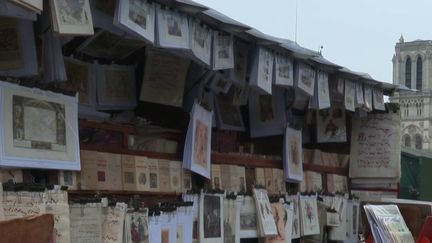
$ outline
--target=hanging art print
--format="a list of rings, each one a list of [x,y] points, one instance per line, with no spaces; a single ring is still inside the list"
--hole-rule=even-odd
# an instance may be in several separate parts
[[[80,170],[80,158],[79,153],[77,105],[78,101],[78,97],[71,97],[42,90],[23,87],[16,85],[0,82],[1,102],[1,118],[2,124],[1,128],[2,140],[1,166],[25,167],[53,169]]]
[[[167,48],[171,48],[190,49],[189,36],[189,27],[187,19],[187,16],[181,13],[177,12],[167,9],[165,9],[160,6],[156,7],[157,25],[157,42],[159,46]]]
[[[300,211],[300,215],[302,227],[301,228],[302,236],[313,235],[320,234],[319,220],[318,217],[317,200],[315,196],[300,196],[299,203]]]
[[[60,34],[77,35],[92,35],[94,34],[92,18],[89,0],[72,1],[70,0],[51,0],[50,3],[51,11],[51,15],[53,19],[54,26],[54,30]]]
[[[211,64],[212,38],[212,30],[207,26],[201,23],[196,20],[191,19],[189,22],[190,30],[190,44],[191,50],[194,56],[201,62],[208,66]]]
[[[114,18],[114,24],[118,25],[129,32],[139,36],[144,40],[148,42],[153,43],[155,38],[154,36],[155,30],[155,4],[152,3],[146,0],[125,0],[123,1],[117,1],[116,14]]]
[[[302,135],[301,130],[296,130],[292,128],[287,127],[285,132],[284,145],[284,165],[285,181],[303,181],[303,166],[302,143]]]
[[[223,199],[222,195],[216,194],[206,194],[202,193],[200,197],[199,218],[199,234],[200,242],[207,243],[218,243],[223,241],[224,237],[223,217],[224,215]]]
[[[272,91],[273,70],[274,62],[274,57],[273,52],[263,47],[260,46],[255,49],[255,54],[250,75],[250,86],[256,88],[259,93],[272,95]]]
[[[316,73],[314,69],[310,66],[306,64],[302,63],[298,63],[296,67],[295,78],[295,84],[299,89],[303,91],[310,96],[312,96],[314,92],[315,82],[315,77]]]
[[[356,89],[355,91],[356,83],[350,80],[345,80],[344,100],[345,105],[345,109],[351,111],[355,111],[355,101],[356,95],[355,96]]]
[[[234,68],[234,61],[233,40],[233,35],[220,31],[213,30],[213,69],[214,70],[230,69]]]
[[[281,53],[276,53],[275,56],[273,79],[273,83],[276,85],[284,87],[293,86],[294,79],[293,76],[294,75],[293,68],[293,62],[292,58],[288,57],[288,56]]]
[[[384,111],[385,109],[384,100],[383,91],[381,89],[377,88],[373,89],[373,108],[376,110]]]
[[[345,118],[345,110],[340,107],[331,107],[333,108],[317,111],[317,140],[319,143],[338,142],[346,142],[347,138]]]
[[[247,71],[248,67],[249,53],[250,46],[247,44],[239,40],[236,40],[234,46],[234,68],[230,70],[229,71],[229,76],[232,81],[238,84],[244,85],[246,82]]]

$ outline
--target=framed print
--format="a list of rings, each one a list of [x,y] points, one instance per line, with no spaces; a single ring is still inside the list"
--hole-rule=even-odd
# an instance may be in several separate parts
[[[52,22],[54,26],[54,30],[60,34],[69,35],[92,35],[94,34],[92,18],[89,0],[74,1],[70,0],[50,0]]]
[[[96,103],[96,73],[94,65],[90,63],[86,63],[69,57],[64,57],[65,69],[66,70],[67,82],[59,83],[62,88],[78,92],[79,99],[79,105],[82,106],[95,107]]]
[[[215,101],[215,106],[217,122],[218,128],[222,130],[239,131],[244,131],[245,129],[240,108],[239,106],[234,106],[230,101],[227,96],[221,95],[217,95]]]
[[[210,88],[216,93],[220,93],[227,94],[232,84],[231,80],[228,78],[223,75],[225,74],[219,73],[215,73],[211,79],[210,84]]]
[[[328,79],[328,73],[318,70],[317,71],[317,88],[318,108],[319,110],[324,109],[330,108],[331,105],[330,100],[330,93]]]
[[[117,1],[116,12],[114,19],[114,24],[124,29],[129,33],[134,34],[140,37],[144,40],[150,43],[154,43],[155,37],[155,11],[155,4],[149,1],[145,0],[125,0],[123,1]]]
[[[77,108],[78,98],[36,89],[0,82],[1,102],[1,108],[0,119],[2,122],[1,132],[2,140],[1,166],[22,167],[71,170],[80,170],[80,165]]]
[[[166,48],[171,48],[190,49],[189,34],[189,27],[188,23],[187,16],[181,13],[168,9],[166,9],[160,6],[156,6],[157,26],[157,42],[158,46]]]
[[[285,180],[288,181],[303,181],[303,165],[302,142],[302,134],[301,130],[296,130],[292,128],[287,127],[285,130],[283,155]]]
[[[345,109],[351,111],[355,111],[355,101],[356,95],[355,96],[356,89],[355,91],[356,85],[357,84],[353,81],[347,79],[345,80],[344,99]]]
[[[282,86],[285,87],[289,86],[293,86],[294,78],[293,79],[294,74],[293,69],[293,59],[290,57],[284,54],[280,53],[276,53],[275,56],[273,75],[273,83],[278,86]]]
[[[351,156],[349,166],[349,177],[352,178],[400,178],[401,168],[400,169],[401,132],[400,125],[401,119],[399,113],[388,113],[384,114],[368,114],[366,118],[353,119],[351,142]]]
[[[146,59],[143,80],[140,96],[140,100],[142,101],[160,104],[164,105],[181,107],[183,103],[183,97],[188,69],[189,67],[190,61],[184,58],[169,53],[167,52],[153,49],[146,53]]]
[[[267,193],[266,189],[253,189],[254,196],[256,208],[256,216],[257,218],[259,231],[258,232],[260,237],[265,237],[278,235],[277,227],[272,214],[271,205]]]
[[[239,207],[240,213],[240,238],[257,238],[258,236],[257,226],[255,201],[253,197],[249,196],[239,196],[238,199],[240,203],[240,209]]]
[[[0,41],[2,44],[0,51],[0,75],[5,76],[32,76],[38,74],[38,66],[34,36],[27,33],[33,33],[33,22],[28,20],[22,20],[0,17]]]
[[[373,92],[373,108],[376,110],[385,111],[384,98],[383,91],[381,89],[377,88],[376,88],[372,90]]]
[[[295,73],[294,80],[295,86],[309,95],[312,96],[314,92],[315,82],[315,77],[316,73],[314,69],[309,65],[304,63],[299,62],[295,67]]]
[[[244,84],[246,83],[246,79],[248,68],[249,54],[250,46],[244,42],[241,41],[237,39],[234,44],[234,68],[229,70],[229,76],[231,80],[235,83],[240,84]]]
[[[356,108],[361,107],[363,107],[365,103],[364,100],[363,84],[362,84],[359,82],[357,82],[355,86],[355,106]]]
[[[249,82],[252,88],[256,88],[259,93],[266,94],[272,94],[273,69],[274,61],[274,56],[273,52],[263,47],[259,46],[256,48],[251,69]]]
[[[320,229],[318,216],[317,201],[316,197],[314,196],[300,196],[299,201],[300,215],[302,226],[301,228],[302,236],[320,234]]]
[[[89,38],[80,45],[77,49],[80,52],[93,57],[114,60],[119,60],[123,59],[127,57],[134,52],[141,48],[145,46],[145,42],[135,39],[130,36],[126,35],[121,35],[100,29],[93,36]]]
[[[135,86],[135,66],[109,65],[96,65],[97,95],[97,109],[102,110],[110,110],[133,109],[137,104],[137,100]]]
[[[213,51],[212,66],[213,70],[231,69],[234,68],[234,49],[233,47],[234,43],[232,35],[225,32],[213,30]]]
[[[274,95],[266,95],[258,94],[254,92],[249,95],[249,111],[250,131],[251,137],[259,137],[284,134],[285,128],[286,118],[285,107],[284,90],[275,88],[273,94]]]
[[[364,85],[364,95],[365,107],[367,110],[372,111],[373,107],[372,91],[372,87],[368,85]]]
[[[203,63],[207,66],[210,66],[211,62],[212,46],[212,30],[207,26],[197,20],[191,18],[189,21],[190,35],[189,39],[190,41],[190,47],[193,54],[198,60],[199,62]]]
[[[200,242],[205,243],[216,243],[223,242],[224,236],[223,218],[224,214],[223,199],[222,195],[214,194],[208,194],[204,193],[200,195],[199,220],[199,234]]]
[[[347,136],[345,114],[345,110],[340,107],[335,106],[328,109],[317,111],[316,120],[317,118],[316,126],[317,124],[317,139],[318,143],[341,142],[347,142]]]

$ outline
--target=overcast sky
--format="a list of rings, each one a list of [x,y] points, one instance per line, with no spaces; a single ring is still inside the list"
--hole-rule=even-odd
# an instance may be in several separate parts
[[[394,46],[402,33],[406,42],[418,39],[432,39],[432,1],[426,0],[298,0],[298,11],[297,42],[306,48],[317,50],[322,44],[324,57],[332,61],[355,71],[367,72],[376,79],[387,82],[392,82],[392,64],[391,60],[394,52]],[[228,16],[270,35],[295,40],[295,12],[296,0],[268,0],[264,1],[244,0],[194,0],[219,11]]]

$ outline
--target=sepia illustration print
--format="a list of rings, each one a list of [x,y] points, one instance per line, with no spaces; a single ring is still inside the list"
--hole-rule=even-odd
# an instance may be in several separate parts
[[[66,152],[66,135],[65,112],[65,107],[61,104],[34,99],[16,95],[13,95],[13,132],[14,146],[23,148],[55,151],[62,152]]]

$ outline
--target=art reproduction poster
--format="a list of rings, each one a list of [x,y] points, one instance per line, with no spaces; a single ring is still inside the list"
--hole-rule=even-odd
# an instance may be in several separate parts
[[[2,111],[1,119],[2,123],[1,132],[3,136],[1,160],[0,165],[5,166],[60,169],[71,170],[80,170],[79,145],[77,133],[78,129],[77,108],[78,98],[32,88],[23,87],[7,83],[0,82],[0,91],[2,95],[1,101]]]
[[[200,212],[199,225],[199,234],[200,242],[209,243],[218,243],[223,241],[224,237],[223,222],[224,210],[223,203],[223,199],[222,195],[214,194],[201,194],[199,212]]]
[[[318,216],[317,201],[315,196],[300,196],[299,200],[300,214],[301,221],[302,227],[301,226],[302,236],[320,234],[320,229]]]
[[[148,210],[149,209],[145,208],[141,210],[143,211],[128,212],[125,217],[125,235],[126,243],[149,243],[149,225]]]
[[[272,214],[271,205],[267,193],[266,189],[253,189],[254,198],[256,207],[258,226],[259,230],[258,231],[260,237],[265,237],[274,236],[278,235],[277,227]]]
[[[132,32],[139,36],[144,40],[148,42],[153,43],[155,38],[155,4],[152,3],[146,0],[143,1],[139,0],[126,0],[124,1],[117,1],[116,15],[114,18],[114,23],[118,25],[126,28],[128,32]]]
[[[197,20],[191,18],[189,22],[190,32],[190,44],[191,50],[195,57],[201,62],[208,66],[211,64],[212,44],[212,30],[207,26]]]
[[[302,143],[302,137],[301,130],[298,130],[288,127],[285,129],[284,146],[284,161],[285,181],[303,181],[303,166]]]
[[[319,143],[340,142],[346,142],[347,140],[346,124],[345,117],[345,111],[342,107],[334,106],[329,109],[326,109],[318,111],[316,116],[317,122],[316,121],[317,127],[317,140]]]
[[[142,101],[160,104],[164,105],[180,107],[183,102],[184,86],[185,88],[186,77],[190,61],[186,59],[174,55],[167,52],[156,50],[150,50],[146,56],[143,81],[141,90],[140,99]]]
[[[296,239],[300,237],[301,232],[300,231],[301,226],[300,223],[300,215],[299,200],[299,196],[297,195],[286,195],[286,200],[292,204],[293,208],[293,214],[292,233],[292,239]]]
[[[97,75],[97,109],[102,110],[110,110],[131,109],[135,107],[137,103],[135,84],[135,66],[110,65],[96,65]]]
[[[345,109],[351,111],[355,111],[355,103],[356,95],[355,96],[356,89],[355,91],[356,84],[355,82],[347,79],[345,82],[344,99]]]
[[[272,93],[273,70],[274,62],[274,56],[273,52],[263,47],[256,47],[255,54],[253,64],[251,68],[250,78],[249,82],[252,87],[256,88],[259,93],[271,95]]]
[[[275,88],[273,94],[274,95],[265,95],[254,92],[250,93],[249,98],[249,111],[250,131],[251,137],[261,137],[275,135],[280,135],[284,133],[286,118],[285,107],[284,90]]]
[[[286,55],[281,53],[276,53],[275,55],[273,79],[273,83],[278,86],[286,87],[289,86],[293,86],[294,78],[293,63],[293,59]]]
[[[222,130],[240,131],[244,131],[245,127],[244,126],[243,120],[239,106],[234,106],[230,101],[227,96],[221,95],[217,95],[215,101],[215,106],[217,121],[218,128]]]
[[[229,76],[231,80],[235,83],[244,85],[246,83],[246,79],[248,68],[249,52],[250,46],[247,44],[239,40],[236,40],[234,46],[234,68],[229,71]]]
[[[233,44],[234,46],[233,35],[220,31],[213,30],[213,70],[231,69],[234,68],[234,51]]]
[[[175,48],[188,49],[190,48],[189,37],[189,27],[188,23],[187,16],[181,13],[168,9],[164,9],[160,6],[156,7],[157,25],[157,42],[159,46],[167,48]]]
[[[316,73],[314,69],[310,66],[306,64],[302,63],[298,63],[296,67],[295,77],[295,81],[294,82],[296,86],[297,87],[301,90],[303,91],[310,96],[312,96],[314,92],[315,84],[315,77]]]
[[[381,89],[377,88],[376,88],[374,89],[373,90],[373,107],[375,110],[379,110],[383,111],[385,110],[384,99],[383,91]]]
[[[399,178],[401,173],[400,164],[400,144],[401,140],[400,113],[388,113],[386,114],[370,114],[366,117],[353,120],[351,143],[351,156],[349,166],[349,178]]]
[[[51,0],[50,3],[52,16],[54,25],[55,25],[54,29],[60,34],[71,35],[94,35],[91,11],[89,3],[89,0],[74,1],[68,0]]]
[[[241,203],[240,210],[240,237],[243,238],[255,238],[258,236],[257,227],[257,218],[255,202],[254,198],[250,196],[241,196],[243,197],[238,199]]]

